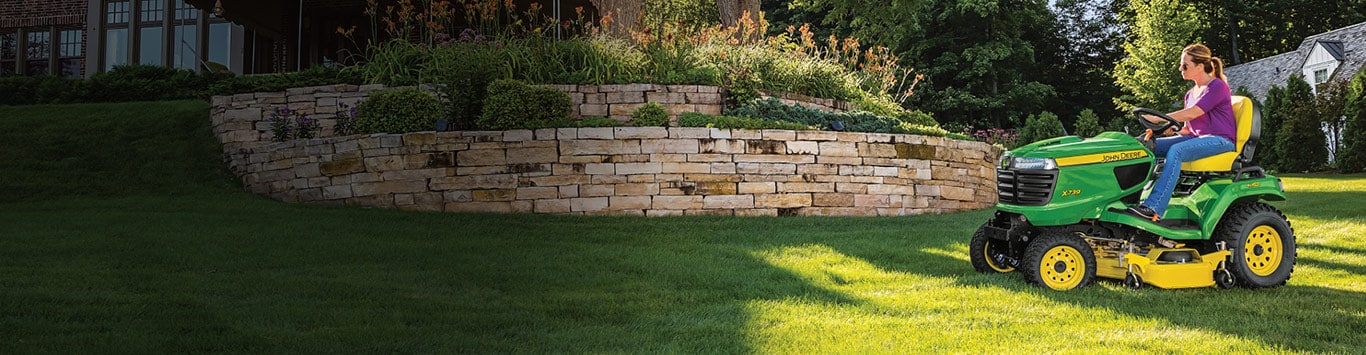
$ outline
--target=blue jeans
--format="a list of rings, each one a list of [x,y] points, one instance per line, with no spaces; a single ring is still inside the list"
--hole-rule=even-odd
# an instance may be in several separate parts
[[[1163,171],[1154,184],[1148,198],[1141,204],[1152,209],[1159,217],[1165,213],[1178,180],[1182,163],[1191,161],[1235,150],[1235,145],[1224,137],[1210,135],[1198,137],[1181,135],[1156,139],[1154,155],[1166,157]]]

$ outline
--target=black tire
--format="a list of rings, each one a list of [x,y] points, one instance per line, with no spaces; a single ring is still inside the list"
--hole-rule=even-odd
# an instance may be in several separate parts
[[[1291,275],[1296,261],[1296,243],[1290,223],[1280,211],[1264,203],[1254,202],[1236,204],[1230,207],[1225,213],[1217,228],[1213,239],[1227,243],[1227,248],[1232,254],[1227,266],[1238,285],[1247,288],[1263,288],[1284,285]]]
[[[970,259],[975,270],[980,273],[1005,273],[1015,271],[1015,268],[1008,265],[1001,265],[997,263],[995,256],[999,254],[1005,254],[1009,255],[1009,247],[1008,242],[987,237],[985,231],[986,223],[974,233],[970,243]]]
[[[1221,270],[1216,270],[1213,277],[1217,286],[1223,289],[1228,289],[1232,288],[1236,286],[1236,282],[1230,271],[1225,269]]]
[[[1145,284],[1141,277],[1133,273],[1129,273],[1124,280],[1123,283],[1125,286],[1132,290],[1140,290],[1144,288]]]
[[[1020,267],[1028,282],[1056,290],[1067,290],[1085,287],[1093,281],[1096,271],[1096,261],[1092,250],[1087,242],[1079,236],[1063,234],[1064,235],[1046,235],[1031,241],[1025,251]]]

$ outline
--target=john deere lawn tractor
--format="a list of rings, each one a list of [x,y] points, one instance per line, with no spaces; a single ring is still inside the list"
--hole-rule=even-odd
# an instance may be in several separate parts
[[[1156,221],[1129,213],[1126,208],[1145,199],[1162,164],[1153,152],[1155,133],[1182,126],[1180,122],[1152,109],[1135,109],[1132,114],[1149,129],[1137,138],[1120,132],[1106,132],[1089,139],[1071,136],[1039,141],[1004,153],[997,170],[999,197],[996,214],[976,231],[970,242],[971,262],[977,271],[987,273],[1021,272],[1029,282],[1061,291],[1087,286],[1097,276],[1120,280],[1134,290],[1149,285],[1167,289],[1217,286],[1256,288],[1282,286],[1293,272],[1297,248],[1290,223],[1278,209],[1261,201],[1284,201],[1285,197],[1281,180],[1250,164],[1260,132],[1260,112],[1254,101],[1236,95],[1232,101],[1238,129],[1236,151],[1184,163],[1179,184],[1164,216]],[[1158,125],[1143,119],[1146,114],[1166,120]]]

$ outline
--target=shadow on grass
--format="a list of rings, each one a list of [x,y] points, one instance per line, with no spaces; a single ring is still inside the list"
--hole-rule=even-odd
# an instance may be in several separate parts
[[[1175,325],[1207,330],[1260,341],[1277,348],[1311,352],[1348,352],[1366,348],[1366,338],[1359,337],[1353,329],[1366,329],[1366,319],[1355,312],[1366,308],[1366,294],[1323,287],[1299,285],[1291,284],[1277,288],[1254,290],[1239,289],[1225,290],[1214,288],[1175,290],[1164,290],[1151,287],[1138,291],[1098,285],[1079,290],[1058,292],[1029,285],[1019,273],[977,274],[968,261],[923,250],[964,250],[975,226],[952,228],[944,232],[951,235],[935,236],[908,240],[889,235],[880,237],[885,245],[905,245],[905,248],[869,252],[864,243],[832,239],[826,244],[844,253],[870,262],[885,270],[953,279],[957,284],[978,287],[999,287],[1009,291],[1037,295],[1062,303],[1081,307],[1106,309],[1140,318],[1163,319]],[[1366,267],[1302,258],[1301,262],[1318,267],[1340,270],[1366,276]],[[1113,283],[1117,281],[1097,278],[1098,282]]]

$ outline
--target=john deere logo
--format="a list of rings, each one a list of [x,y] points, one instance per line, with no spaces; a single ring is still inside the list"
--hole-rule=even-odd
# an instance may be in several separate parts
[[[1144,152],[1140,151],[1129,151],[1127,152],[1122,152],[1114,154],[1107,154],[1102,157],[1102,162],[1109,162],[1125,160],[1134,159],[1139,158],[1144,156]]]

